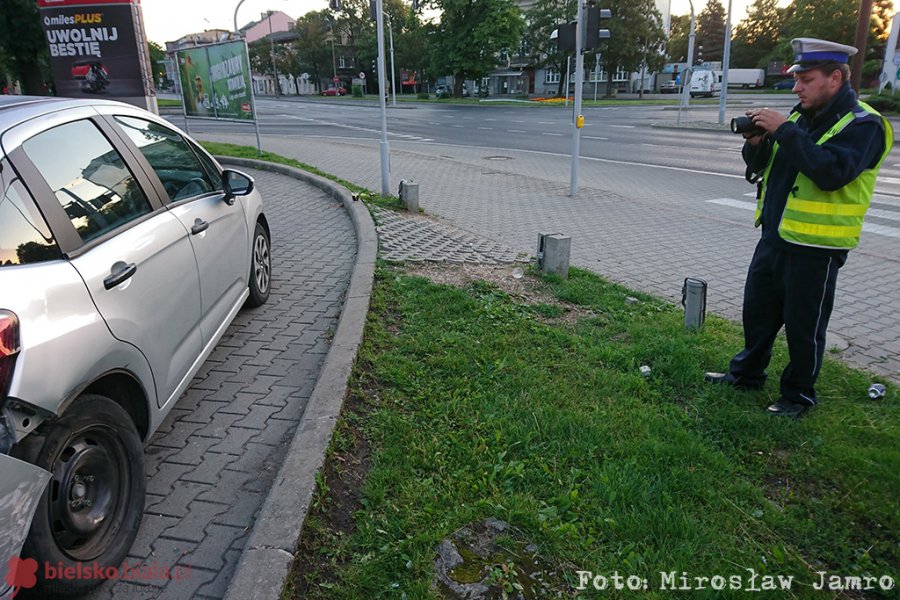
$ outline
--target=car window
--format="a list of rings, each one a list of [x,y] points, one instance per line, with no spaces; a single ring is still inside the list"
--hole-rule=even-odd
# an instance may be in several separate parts
[[[33,263],[58,259],[61,255],[57,245],[45,221],[27,191],[17,178],[9,182],[2,183],[4,189],[0,198],[0,267]]]
[[[171,201],[178,201],[221,189],[221,180],[214,181],[182,136],[172,130],[153,122],[138,118],[116,115],[115,119],[141,152],[161,181]]]
[[[194,143],[189,141],[190,146],[206,170],[214,184],[215,188],[220,191],[224,189],[222,179],[218,168],[206,153]]]
[[[43,132],[24,142],[23,149],[50,187],[83,241],[87,242],[153,211],[149,201],[119,154],[93,122],[82,120],[58,126]]]

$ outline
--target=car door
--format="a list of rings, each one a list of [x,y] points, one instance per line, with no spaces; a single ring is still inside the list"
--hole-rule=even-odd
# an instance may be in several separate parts
[[[244,301],[250,267],[249,232],[245,214],[240,202],[226,202],[219,170],[206,155],[178,132],[162,124],[139,116],[116,114],[111,120],[136,147],[136,151],[146,162],[150,177],[156,176],[169,201],[169,209],[191,234],[190,238],[198,266],[200,278],[202,315],[201,326],[205,344],[215,340],[221,327],[229,323],[231,317]]]
[[[199,274],[187,232],[181,222],[166,210],[146,176],[128,164],[115,145],[119,137],[100,118],[83,115],[85,108],[74,114],[61,113],[39,125],[24,124],[13,135],[21,140],[11,158],[56,233],[60,248],[80,275],[113,336],[133,345],[145,355],[152,370],[157,398],[160,407],[185,387],[192,368],[202,351],[201,310]]]

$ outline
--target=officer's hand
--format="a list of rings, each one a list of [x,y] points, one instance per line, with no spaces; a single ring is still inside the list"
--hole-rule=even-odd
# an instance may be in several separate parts
[[[752,109],[746,113],[751,118],[754,124],[769,133],[773,133],[787,120],[780,112],[768,108]]]
[[[766,137],[766,133],[759,134],[749,133],[743,133],[742,135],[746,142],[753,146],[759,145]]]

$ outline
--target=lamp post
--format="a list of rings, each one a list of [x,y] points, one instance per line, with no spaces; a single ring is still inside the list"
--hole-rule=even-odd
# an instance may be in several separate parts
[[[396,90],[394,56],[394,50],[392,32],[392,20],[390,14],[385,13],[388,19],[389,42],[390,48],[391,72],[392,104],[392,106],[396,107]]]
[[[690,81],[693,74],[693,59],[695,35],[695,14],[693,4],[691,0],[689,1],[691,12],[689,39],[687,61],[687,67],[682,74],[682,97],[679,106],[679,110],[677,119],[677,123],[680,124],[681,116],[681,109],[689,106],[690,86]]]
[[[234,12],[234,34],[237,35],[238,31],[238,22],[237,20],[238,10],[245,0],[239,0]]]
[[[265,13],[265,15],[268,20],[270,32],[270,52],[274,75],[274,90],[276,98],[280,96],[279,84],[279,80],[275,56],[274,40],[272,23],[271,19],[272,11],[270,10]]]
[[[722,83],[720,94],[720,100],[718,118],[718,124],[724,124],[724,116],[726,104],[730,57],[731,35],[731,26],[732,0],[728,0],[728,10],[726,20],[723,60]]]
[[[386,103],[384,47],[384,33],[383,0],[376,0],[378,59],[377,65],[379,84],[379,102],[381,114],[381,133],[380,148],[381,170],[381,194],[386,197],[390,195],[390,163],[389,146],[387,135]]]

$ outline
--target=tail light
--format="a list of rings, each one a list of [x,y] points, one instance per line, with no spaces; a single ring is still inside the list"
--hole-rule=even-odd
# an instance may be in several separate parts
[[[4,400],[9,389],[16,357],[20,350],[19,320],[14,313],[4,310],[0,310],[0,400]]]

